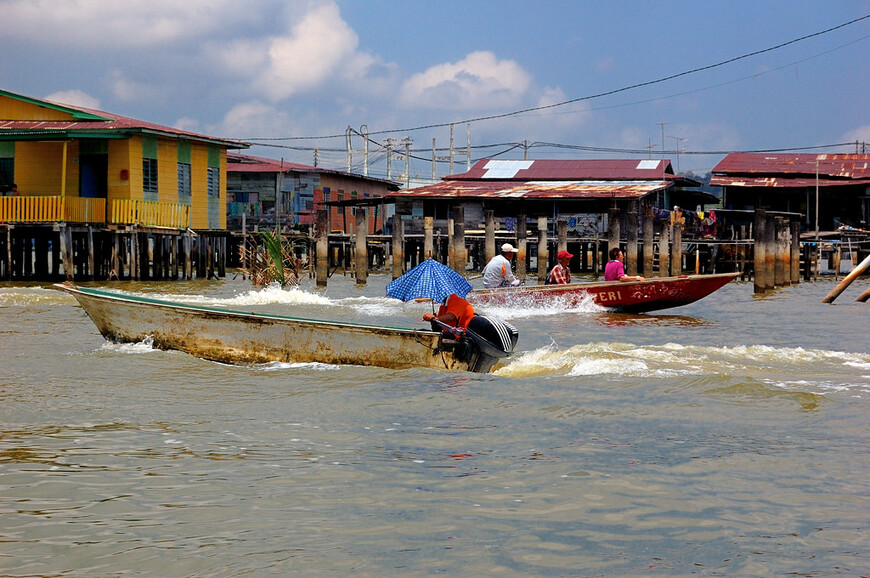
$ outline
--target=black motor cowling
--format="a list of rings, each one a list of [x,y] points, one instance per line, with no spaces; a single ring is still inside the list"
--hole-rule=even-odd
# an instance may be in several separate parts
[[[500,320],[479,315],[472,318],[467,327],[463,339],[473,345],[469,363],[469,371],[486,373],[491,370],[495,363],[501,358],[507,357],[513,352],[518,340],[518,330],[510,324]]]

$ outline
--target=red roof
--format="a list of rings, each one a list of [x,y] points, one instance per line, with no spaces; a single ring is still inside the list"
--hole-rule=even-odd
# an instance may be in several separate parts
[[[432,185],[390,193],[386,194],[386,198],[472,198],[483,197],[508,199],[512,198],[535,199],[554,199],[641,198],[657,190],[669,187],[673,183],[666,181],[552,181],[471,181],[454,180],[440,182]]]
[[[662,180],[674,174],[670,161],[666,159],[642,159],[542,160],[505,160],[481,159],[468,172],[444,177],[445,180],[511,180],[530,181],[539,180],[552,181],[567,180],[571,181],[588,180]]]
[[[147,132],[219,143],[230,148],[249,148],[248,143],[219,138],[181,130],[175,128],[102,111],[26,97],[5,91],[0,91],[0,96],[20,100],[70,114],[69,120],[18,120],[12,119],[0,120],[0,135],[28,136],[37,135],[97,132],[101,134],[108,132],[116,132],[120,134],[127,132]]]
[[[386,197],[403,198],[468,198],[483,197],[509,199],[513,198],[532,199],[637,199],[659,190],[666,189],[673,185],[676,178],[668,160],[653,159],[641,160],[498,160],[484,159],[477,162],[468,172],[444,177],[441,182],[432,185],[390,193]]]
[[[235,153],[228,153],[227,158],[227,172],[274,173],[294,171],[301,172],[323,172],[323,169],[316,167],[302,164]]]
[[[802,187],[815,186],[817,173],[820,186],[853,185],[870,184],[870,154],[792,154],[780,155],[757,153],[730,153],[713,168],[713,176],[710,184],[722,186],[781,187]]]
[[[361,175],[355,173],[285,161],[229,152],[227,156],[227,173],[277,173],[300,172],[337,175],[369,182],[382,183],[392,190],[396,190],[400,187],[394,181]]]

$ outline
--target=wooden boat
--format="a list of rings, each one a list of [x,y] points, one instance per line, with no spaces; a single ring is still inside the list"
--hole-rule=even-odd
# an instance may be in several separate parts
[[[567,307],[577,306],[590,296],[596,304],[619,311],[637,313],[682,306],[696,301],[716,291],[737,277],[739,273],[715,274],[652,278],[642,281],[622,281],[579,283],[572,283],[565,285],[543,285],[496,288],[471,291],[466,298],[474,305],[500,305],[533,306],[551,303],[558,303]]]
[[[375,366],[400,369],[419,367],[486,373],[491,370],[500,357],[508,357],[516,343],[516,330],[502,322],[479,316],[474,331],[471,324],[464,334],[454,339],[440,331],[376,326],[239,311],[165,301],[61,283],[54,286],[74,296],[105,338],[117,342],[139,342],[150,338],[154,347],[166,350],[178,350],[201,358],[228,363],[305,362]],[[513,331],[506,344],[493,332],[505,334],[505,325]]]

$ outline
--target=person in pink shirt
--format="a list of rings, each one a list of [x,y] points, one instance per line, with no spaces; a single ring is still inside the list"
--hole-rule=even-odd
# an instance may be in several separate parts
[[[646,279],[641,276],[630,276],[625,274],[623,261],[625,256],[619,247],[615,247],[609,251],[610,260],[605,267],[604,281],[643,281]]]

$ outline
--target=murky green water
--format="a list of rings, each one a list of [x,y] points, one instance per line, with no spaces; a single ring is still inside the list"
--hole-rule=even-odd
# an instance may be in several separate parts
[[[48,288],[0,286],[0,574],[14,576],[70,575],[215,576],[310,574],[361,575],[857,575],[870,573],[867,536],[870,421],[870,305],[852,302],[868,285],[860,280],[831,306],[819,302],[835,285],[833,280],[798,285],[763,297],[753,296],[751,284],[733,283],[699,303],[656,315],[617,315],[593,308],[483,311],[511,320],[520,330],[519,355],[493,375],[315,365],[226,366],[138,344],[107,345],[73,298]],[[388,278],[375,275],[363,291],[344,278],[331,278],[328,292],[255,290],[245,281],[115,285],[157,296],[320,317],[416,326],[428,304],[402,304],[381,297]]]

